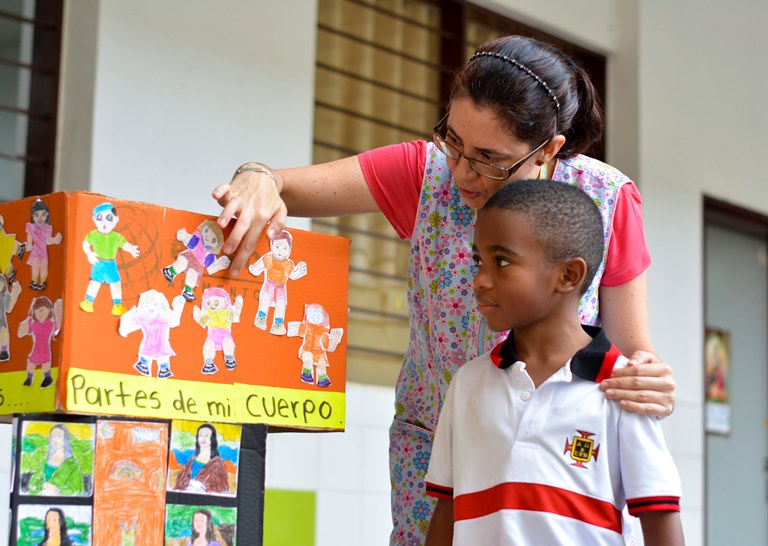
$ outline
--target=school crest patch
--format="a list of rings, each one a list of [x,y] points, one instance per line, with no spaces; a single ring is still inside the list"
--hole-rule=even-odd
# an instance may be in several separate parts
[[[599,448],[591,437],[594,433],[577,430],[579,436],[574,435],[572,439],[566,439],[564,454],[568,454],[575,462],[570,465],[582,468],[589,468],[583,463],[588,463],[593,457],[596,462],[597,460]]]

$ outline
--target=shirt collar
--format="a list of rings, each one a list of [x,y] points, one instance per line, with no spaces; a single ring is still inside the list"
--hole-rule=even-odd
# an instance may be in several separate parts
[[[610,343],[602,329],[592,326],[582,325],[583,330],[592,337],[592,341],[573,356],[570,362],[570,369],[573,374],[590,381],[599,382],[610,377],[616,362],[621,354],[615,346]],[[491,352],[490,357],[495,366],[501,369],[506,369],[519,360],[515,354],[514,345],[514,331],[511,331],[507,339],[496,346]]]

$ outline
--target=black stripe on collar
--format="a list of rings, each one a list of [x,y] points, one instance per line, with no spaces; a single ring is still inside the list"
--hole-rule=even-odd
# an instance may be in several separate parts
[[[582,325],[582,327],[593,339],[587,346],[580,350],[572,357],[570,366],[573,374],[590,381],[599,382],[610,377],[620,353],[616,347],[612,345],[601,328],[592,326]],[[519,360],[515,354],[514,345],[514,334],[512,330],[506,340],[496,346],[491,352],[491,359],[495,366],[501,369],[506,369]]]

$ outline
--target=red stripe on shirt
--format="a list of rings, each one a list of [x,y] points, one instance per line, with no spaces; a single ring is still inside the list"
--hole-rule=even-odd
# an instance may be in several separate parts
[[[635,516],[642,512],[655,511],[667,511],[680,512],[680,499],[676,496],[660,496],[656,497],[650,497],[627,499],[628,510],[631,515]]]
[[[452,500],[453,498],[453,489],[448,487],[442,486],[428,482],[426,482],[426,492],[428,496]]]
[[[620,351],[612,344],[609,351],[605,353],[600,370],[595,380],[596,383],[599,383],[605,379],[609,378],[611,375],[617,360],[621,355]]]
[[[616,509],[611,503],[552,486],[519,482],[507,482],[479,492],[461,495],[455,498],[454,509],[454,520],[458,521],[477,518],[492,514],[502,510],[524,510],[550,513],[578,520],[619,533],[622,533],[622,524],[621,511]]]

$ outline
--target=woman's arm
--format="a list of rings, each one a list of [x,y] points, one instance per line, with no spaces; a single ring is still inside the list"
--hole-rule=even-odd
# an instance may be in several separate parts
[[[602,382],[601,387],[605,391],[608,398],[619,400],[623,408],[633,412],[661,416],[668,416],[674,408],[674,396],[675,384],[670,366],[661,362],[654,352],[650,331],[647,306],[647,273],[644,273],[623,285],[612,287],[605,286],[600,288],[600,315],[607,336],[623,354],[630,356],[630,366],[615,371],[611,378]]]
[[[379,208],[367,185],[358,157],[354,156],[314,166],[273,171],[274,179],[264,172],[246,171],[234,176],[232,182],[215,187],[212,195],[223,208],[217,224],[224,229],[234,217],[237,221],[223,248],[225,255],[237,251],[230,267],[231,274],[237,275],[246,263],[266,225],[269,224],[268,236],[272,236],[284,228],[288,211],[292,215],[314,217],[376,212]],[[260,165],[250,162],[246,167]]]

